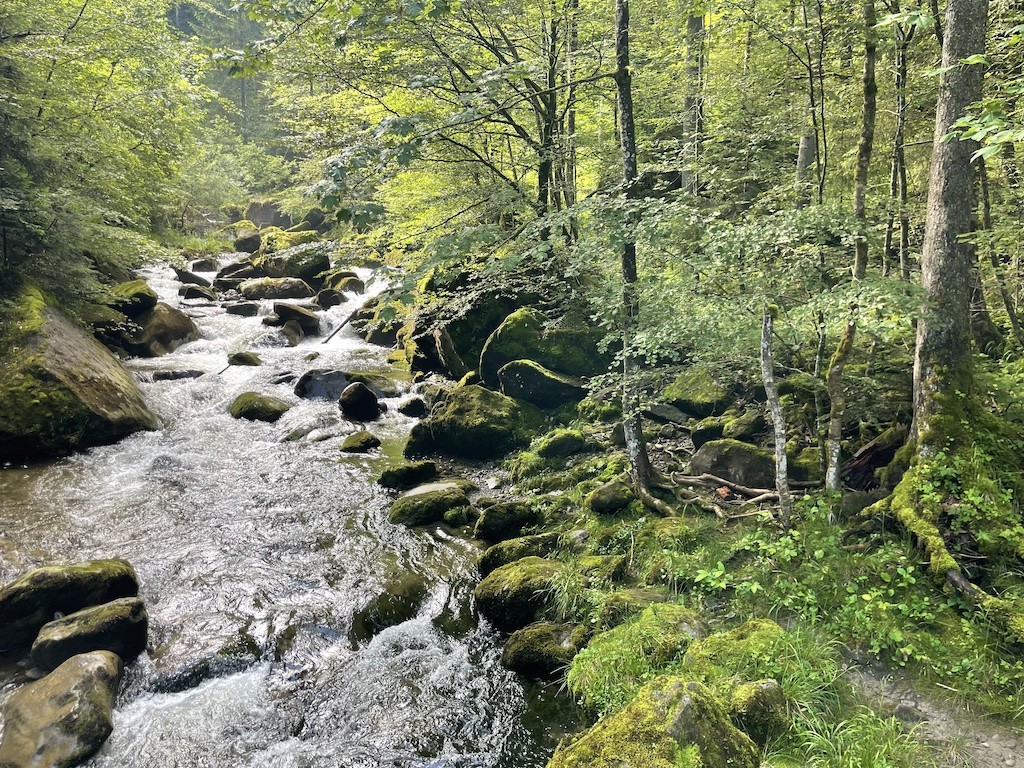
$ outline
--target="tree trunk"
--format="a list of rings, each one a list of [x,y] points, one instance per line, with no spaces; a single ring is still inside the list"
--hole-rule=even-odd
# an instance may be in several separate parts
[[[827,445],[827,457],[825,489],[830,492],[840,491],[840,465],[842,428],[846,405],[845,394],[842,384],[842,372],[852,351],[856,333],[856,322],[851,318],[848,322],[839,344],[830,362],[827,378],[827,383],[831,406],[829,418]]]
[[[623,399],[624,432],[634,483],[645,490],[649,485],[652,472],[642,428],[640,396],[635,380],[638,366],[633,349],[639,318],[639,303],[636,247],[632,231],[635,224],[635,215],[627,214],[625,239],[621,259],[623,282]],[[623,172],[623,196],[630,198],[638,175],[638,166],[630,65],[629,32],[629,0],[616,0],[616,35],[615,44],[616,66],[615,79],[617,88],[618,116]]]
[[[862,280],[866,275],[868,260],[868,249],[866,203],[870,165],[874,140],[877,106],[877,85],[875,75],[877,52],[877,36],[875,29],[877,18],[874,0],[863,0],[863,17],[865,28],[865,53],[863,73],[863,99],[862,128],[858,146],[854,198],[854,214],[860,229],[857,237],[853,273],[855,279]]]
[[[772,346],[776,308],[765,303],[763,312],[760,360],[763,384],[765,389],[774,433],[774,448],[776,467],[776,485],[780,506],[779,521],[783,530],[788,530],[792,512],[792,502],[789,485],[788,470],[788,461],[786,451],[786,426],[774,373],[774,363]]]
[[[703,93],[705,18],[703,14],[694,13],[688,18],[686,62],[686,93],[684,103],[684,133],[686,144],[683,155],[682,180],[682,189],[696,194],[699,181],[696,171],[701,146],[703,129]]]

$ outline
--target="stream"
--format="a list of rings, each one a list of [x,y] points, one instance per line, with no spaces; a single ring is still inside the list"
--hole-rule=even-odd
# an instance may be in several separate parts
[[[389,495],[372,481],[383,465],[398,457],[414,420],[396,413],[401,396],[384,400],[389,411],[369,428],[384,441],[381,450],[361,457],[340,454],[341,440],[361,427],[344,421],[334,401],[300,399],[293,394],[294,378],[314,367],[395,374],[386,363],[387,350],[367,345],[348,327],[325,345],[320,337],[285,347],[278,331],[210,304],[178,302],[178,281],[166,266],[141,273],[164,301],[187,311],[200,327],[201,338],[162,358],[127,361],[162,428],[55,462],[0,470],[0,579],[5,582],[34,566],[120,556],[135,565],[150,618],[150,651],[127,668],[109,741],[87,765],[93,768],[289,767],[542,767],[572,717],[553,690],[523,684],[499,665],[499,638],[470,613],[479,545],[442,528],[409,530],[387,522]],[[235,396],[251,389],[296,403],[276,425],[235,419],[227,411]],[[366,609],[387,593],[396,594],[394,625],[366,632]],[[366,299],[357,297],[321,315],[325,336]],[[258,351],[262,367],[225,367],[229,352]],[[16,667],[0,667],[0,697],[5,697],[22,678]],[[166,379],[167,372],[203,372],[194,378]]]

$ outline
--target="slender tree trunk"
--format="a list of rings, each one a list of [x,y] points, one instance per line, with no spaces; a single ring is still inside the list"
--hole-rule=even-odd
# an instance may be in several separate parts
[[[866,276],[868,261],[868,249],[866,203],[870,168],[874,139],[877,108],[877,85],[875,76],[877,53],[877,36],[875,29],[877,18],[874,0],[863,0],[862,10],[865,29],[865,53],[863,73],[863,89],[862,128],[858,146],[854,195],[854,214],[860,229],[857,240],[853,271],[854,279],[861,280]]]
[[[696,170],[702,142],[703,124],[703,100],[705,17],[702,12],[693,14],[688,18],[687,35],[686,68],[686,93],[684,103],[684,133],[687,144],[684,152],[682,174],[682,188],[692,193],[696,193],[699,182]]]
[[[1024,349],[1024,332],[1010,292],[1007,287],[1003,264],[995,247],[989,247],[990,260],[1003,304],[1009,320],[1014,337],[1019,345]],[[982,226],[985,231],[991,232],[993,228],[993,222],[987,168],[984,159],[978,159],[979,178],[981,186],[982,206]]]
[[[909,254],[909,216],[907,210],[908,195],[905,150],[904,146],[906,129],[908,68],[907,63],[907,52],[915,33],[915,28],[896,24],[895,79],[896,101],[896,126],[893,138],[890,173],[890,197],[883,257],[885,274],[889,274],[894,265],[898,265],[902,279],[909,280],[910,275]],[[896,244],[897,222],[899,241]]]
[[[627,214],[626,233],[621,259],[623,282],[623,399],[624,433],[634,481],[640,488],[647,489],[652,473],[643,432],[639,391],[636,385],[637,362],[633,348],[639,322],[639,303],[636,247],[632,232],[635,222],[635,215]],[[629,0],[616,0],[616,37],[615,44],[618,117],[623,170],[623,194],[627,198],[632,196],[633,187],[638,177],[638,165],[630,67],[629,25],[630,21]]]
[[[792,502],[789,485],[788,470],[788,461],[786,451],[786,426],[774,373],[774,362],[772,346],[776,308],[765,303],[763,310],[760,362],[762,371],[762,376],[774,432],[774,449],[776,465],[776,486],[780,504],[779,522],[783,530],[788,530],[792,512]]]
[[[846,406],[845,393],[842,383],[843,370],[852,351],[857,329],[856,323],[852,318],[848,322],[839,344],[830,362],[827,378],[827,383],[831,406],[829,418],[827,445],[827,460],[825,486],[826,491],[835,492],[840,491],[841,441],[843,425]]]

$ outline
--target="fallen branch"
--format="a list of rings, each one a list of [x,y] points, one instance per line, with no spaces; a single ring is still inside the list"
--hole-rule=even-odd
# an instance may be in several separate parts
[[[353,320],[365,307],[366,303],[365,302],[351,313],[338,327],[333,330],[327,338],[325,338],[322,344],[326,344]]]

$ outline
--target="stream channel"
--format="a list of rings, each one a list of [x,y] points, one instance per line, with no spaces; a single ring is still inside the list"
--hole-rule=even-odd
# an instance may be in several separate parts
[[[390,408],[370,429],[384,441],[381,450],[365,456],[342,455],[342,437],[362,427],[342,420],[337,402],[296,398],[292,378],[316,367],[397,375],[386,363],[387,350],[367,345],[348,327],[326,344],[312,337],[289,349],[277,330],[214,306],[179,302],[173,272],[156,266],[141,274],[168,304],[184,308],[197,321],[202,337],[162,358],[128,361],[161,428],[52,463],[0,470],[0,580],[7,582],[29,567],[119,556],[135,565],[150,618],[150,651],[128,667],[114,716],[114,732],[89,768],[368,767],[493,768],[543,766],[571,716],[550,690],[524,685],[499,665],[500,645],[494,631],[474,620],[471,607],[479,545],[442,528],[409,530],[387,522],[388,494],[372,481],[385,462],[398,458],[413,421],[395,411],[401,396],[383,400]],[[296,403],[276,425],[235,419],[227,411],[235,396],[251,389]],[[373,634],[364,628],[366,608],[389,591],[409,597],[401,622]],[[321,315],[325,336],[366,299],[357,297]],[[262,367],[225,367],[229,352],[258,351]],[[0,699],[24,679],[21,670],[0,666]],[[199,377],[169,380],[154,373],[202,371]],[[295,431],[306,436],[289,442],[283,439]]]

